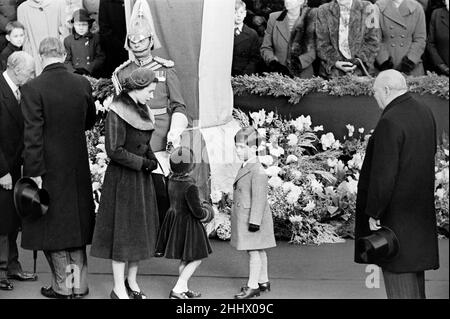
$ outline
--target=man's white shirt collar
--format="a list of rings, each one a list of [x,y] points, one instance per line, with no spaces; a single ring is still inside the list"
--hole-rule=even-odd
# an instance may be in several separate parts
[[[4,71],[3,74],[4,77],[9,86],[14,94],[16,95],[16,93],[19,88],[11,79],[8,74],[7,71]]]

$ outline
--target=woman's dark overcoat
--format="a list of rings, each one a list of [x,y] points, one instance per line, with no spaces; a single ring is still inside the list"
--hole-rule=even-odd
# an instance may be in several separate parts
[[[155,247],[159,225],[159,219],[155,192],[151,173],[142,171],[143,162],[146,157],[156,163],[156,159],[150,147],[150,141],[154,128],[153,121],[143,120],[135,110],[139,106],[124,92],[120,97],[112,103],[106,121],[105,148],[110,161],[105,175],[102,192],[91,251],[91,256],[125,262],[130,261],[136,261],[148,259],[154,255]]]

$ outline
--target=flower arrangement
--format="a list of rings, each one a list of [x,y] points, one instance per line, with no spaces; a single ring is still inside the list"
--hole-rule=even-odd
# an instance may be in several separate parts
[[[321,126],[311,127],[311,118],[302,116],[294,120],[282,120],[272,112],[267,113],[263,110],[250,114],[250,119],[245,120],[243,112],[236,110],[234,114],[241,123],[251,123],[267,140],[260,150],[260,160],[266,168],[266,172],[269,178],[269,202],[274,220],[275,231],[277,239],[286,239],[295,244],[316,244],[340,242],[344,238],[353,237],[354,219],[358,179],[364,158],[366,146],[371,132],[366,133],[363,128],[356,129],[351,124],[347,125],[348,133],[342,141],[336,140],[332,133],[324,133]],[[436,211],[439,228],[448,227],[448,180],[448,142],[440,146],[436,159]],[[220,212],[214,226],[220,239],[229,239],[229,213],[233,204],[229,194],[214,193],[210,196]]]
[[[317,244],[343,241],[342,238],[352,237],[357,186],[361,166],[364,159],[366,145],[370,133],[361,128],[357,129],[350,124],[347,125],[348,134],[339,142],[331,132],[325,133],[322,126],[313,126],[310,116],[302,116],[292,120],[282,119],[272,112],[267,113],[263,110],[250,114],[250,118],[242,111],[234,108],[233,115],[243,126],[253,125],[267,141],[260,151],[260,160],[266,168],[266,172],[269,176],[269,199],[274,220],[275,236],[279,239],[298,244]],[[278,74],[266,74],[262,76],[245,76],[233,78],[232,82],[235,94],[250,93],[290,97],[290,103],[297,103],[304,94],[315,92],[325,92],[331,95],[352,95],[371,94],[372,80],[365,78],[355,78],[351,77],[337,81],[328,81],[318,78],[308,79],[288,78]],[[94,128],[86,133],[88,145],[94,197],[97,209],[100,199],[102,185],[108,161],[105,150],[104,131],[104,120],[106,112],[114,94],[114,88],[110,79],[100,79],[88,78],[93,88],[93,96],[97,99],[96,106],[101,118]],[[449,154],[448,139],[444,139],[444,143],[440,145],[436,157],[436,176],[435,193],[437,222],[440,232],[448,236],[449,214]],[[232,195],[217,192],[210,195],[216,212],[215,219],[206,226],[209,234],[223,240],[229,240],[231,233],[230,216],[232,204]],[[407,79],[412,92],[434,94],[449,99],[449,82],[447,78],[431,74],[427,76]]]

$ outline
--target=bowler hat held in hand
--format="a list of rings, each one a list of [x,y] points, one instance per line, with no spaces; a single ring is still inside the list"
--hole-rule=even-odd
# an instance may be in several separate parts
[[[21,219],[27,219],[34,220],[39,218],[43,216],[47,213],[49,204],[49,196],[48,192],[44,189],[40,189],[33,179],[27,177],[19,179],[15,185],[13,197],[14,197],[14,202],[17,212]]]
[[[368,263],[387,262],[391,260],[398,254],[399,248],[399,243],[397,238],[394,232],[387,227],[383,226],[379,229],[368,236],[359,238],[356,243],[358,248],[359,254],[362,261]]]

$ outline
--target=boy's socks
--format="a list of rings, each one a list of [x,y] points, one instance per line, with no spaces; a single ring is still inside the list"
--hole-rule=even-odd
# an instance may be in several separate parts
[[[259,278],[259,283],[265,283],[269,281],[268,276],[268,268],[267,255],[265,251],[263,250],[259,251],[259,252],[261,263],[261,268]]]
[[[260,253],[257,251],[249,251],[249,258],[250,256],[249,263],[249,278],[247,286],[250,288],[255,289],[259,288],[258,282],[260,275],[261,266],[261,262]]]

